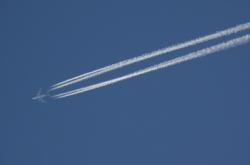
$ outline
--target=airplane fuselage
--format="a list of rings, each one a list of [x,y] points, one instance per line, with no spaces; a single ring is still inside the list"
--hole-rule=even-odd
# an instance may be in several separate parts
[[[38,99],[38,100],[46,96],[44,93],[43,95],[39,95],[32,98],[34,100]]]

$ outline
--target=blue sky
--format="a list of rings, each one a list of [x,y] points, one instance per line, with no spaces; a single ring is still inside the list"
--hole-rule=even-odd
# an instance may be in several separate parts
[[[250,140],[249,126],[250,122],[250,80],[249,76],[250,64],[250,43],[244,45],[140,76],[108,86],[70,97],[56,100],[48,98],[48,104],[43,104],[31,99],[42,86],[44,93],[51,85],[86,72],[168,46],[209,34],[250,21],[249,0],[209,1],[204,2],[196,0],[182,2],[157,0],[153,1],[116,1],[112,0],[104,1],[45,1],[28,0],[22,1],[2,0],[0,4],[1,33],[0,42],[1,79],[0,142],[0,163],[4,165],[58,164],[62,165],[75,164],[125,164],[193,164],[249,164]],[[237,37],[248,34],[250,29],[233,35],[180,50],[126,67],[108,73],[51,93],[56,94],[113,78],[216,44]]]

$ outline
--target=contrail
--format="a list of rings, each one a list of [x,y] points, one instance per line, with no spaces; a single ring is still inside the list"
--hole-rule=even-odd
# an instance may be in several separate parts
[[[157,50],[150,53],[143,54],[143,55],[126,60],[107,66],[90,72],[83,74],[53,85],[50,90],[55,90],[72,84],[91,78],[109,71],[113,70],[144,60],[157,56],[170,52],[190,46],[214,39],[234,33],[245,30],[250,28],[250,22],[243,24],[221,31],[202,37],[182,43],[168,47]]]
[[[55,95],[52,97],[57,98],[62,98],[70,96],[84,92],[98,88],[113,84],[118,82],[121,81],[137,76],[153,71],[163,68],[167,67],[184,62],[190,60],[207,55],[213,53],[220,51],[225,50],[229,48],[238,46],[246,43],[250,41],[250,34],[249,34],[242,37],[239,37],[216,45],[194,52],[188,54],[156,65],[140,70],[130,74],[113,79],[96,84],[81,88],[67,92],[60,94]]]

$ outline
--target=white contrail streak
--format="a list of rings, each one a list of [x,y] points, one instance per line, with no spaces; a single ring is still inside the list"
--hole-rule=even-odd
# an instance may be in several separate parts
[[[170,66],[196,58],[220,51],[243,44],[244,44],[250,41],[250,34],[248,34],[248,35],[227,41],[201,50],[173,59],[144,69],[135,72],[130,74],[113,79],[103,82],[85,87],[74,90],[53,96],[55,98],[61,98],[70,96],[84,92],[91,90],[109,85],[140,75],[153,71]]]
[[[143,54],[143,55],[126,60],[107,66],[78,76],[72,78],[56,84],[52,86],[50,90],[54,90],[73,84],[104,73],[113,70],[144,60],[170,52],[190,46],[214,39],[234,33],[245,30],[250,28],[250,22],[243,24],[221,31],[202,37],[172,46],[157,50],[150,53]]]

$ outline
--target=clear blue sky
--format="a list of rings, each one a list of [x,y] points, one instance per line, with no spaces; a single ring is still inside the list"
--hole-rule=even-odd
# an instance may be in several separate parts
[[[250,44],[244,45],[140,76],[112,85],[63,99],[54,100],[48,99],[48,104],[42,104],[31,99],[41,86],[44,92],[52,85],[61,81],[83,73],[171,45],[179,43],[250,21],[249,0],[216,0],[204,1],[194,0],[190,1],[158,0],[117,1],[113,0],[75,1],[27,0],[23,1],[3,0],[0,3],[0,18],[1,22],[0,31],[1,86],[0,135],[0,165],[7,165],[84,165],[140,165],[165,165],[169,164],[174,165],[184,164],[201,165],[221,164],[232,165],[239,164],[243,165],[250,164],[250,128],[250,75]],[[114,71],[51,93],[56,94],[113,78],[210,46],[240,36],[250,33],[250,29],[236,34],[168,54]]]

